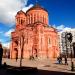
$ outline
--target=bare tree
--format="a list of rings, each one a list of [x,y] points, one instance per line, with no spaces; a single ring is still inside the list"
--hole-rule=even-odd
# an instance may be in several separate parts
[[[24,30],[20,31],[20,38],[19,36],[20,41],[20,45],[21,53],[20,64],[20,68],[22,65],[23,53],[24,49],[25,39]]]

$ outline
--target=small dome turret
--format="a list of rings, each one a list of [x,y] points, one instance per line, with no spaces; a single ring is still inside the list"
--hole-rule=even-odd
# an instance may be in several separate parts
[[[21,10],[19,12],[18,10],[16,17],[15,15],[16,19],[16,27],[20,27],[21,26],[26,25],[26,13]]]
[[[24,14],[26,13],[21,10],[16,13],[18,14]]]

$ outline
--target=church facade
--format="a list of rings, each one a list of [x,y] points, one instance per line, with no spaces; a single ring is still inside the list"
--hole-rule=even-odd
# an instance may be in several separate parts
[[[21,10],[18,12],[17,13],[15,17],[16,19],[16,24],[15,31],[11,33],[12,41],[11,40],[10,54],[10,58],[21,58],[21,54],[23,58],[28,58],[32,57],[42,59],[51,58],[58,57],[59,55],[59,45],[58,41],[59,41],[57,30],[51,26],[49,26],[48,19],[48,13],[45,9],[40,6],[40,5],[37,4],[35,5],[26,12],[26,13]]]

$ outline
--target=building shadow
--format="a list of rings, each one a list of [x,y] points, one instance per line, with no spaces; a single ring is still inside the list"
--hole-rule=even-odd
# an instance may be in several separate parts
[[[51,71],[38,69],[35,67],[23,67],[25,66],[20,67],[8,66],[10,65],[6,66],[6,68],[2,67],[4,68],[0,68],[0,75],[75,75],[75,73],[69,73],[57,71]]]

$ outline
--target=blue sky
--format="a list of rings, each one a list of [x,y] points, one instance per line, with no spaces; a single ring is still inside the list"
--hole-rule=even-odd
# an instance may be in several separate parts
[[[57,29],[61,30],[66,28],[67,29],[71,29],[73,28],[74,30],[75,26],[75,0],[38,0],[38,3],[48,11],[49,17],[49,25],[55,26]],[[15,23],[15,19],[14,19],[17,12],[18,11],[21,9],[24,11],[25,11],[32,7],[36,2],[36,0],[0,0],[0,42],[2,42],[6,47],[8,43],[9,44],[11,36],[10,38],[10,34],[12,30],[13,31]]]
[[[38,0],[38,2],[43,8],[44,6],[45,10],[46,8],[49,14],[49,24],[53,25],[54,24],[57,26],[63,24],[66,26],[71,27],[73,28],[75,24],[74,20],[75,22],[75,0]],[[35,4],[35,0],[29,0],[28,4],[30,4],[30,2],[33,4]]]

